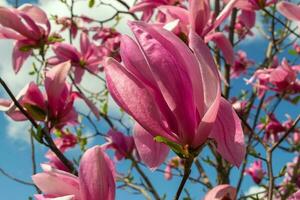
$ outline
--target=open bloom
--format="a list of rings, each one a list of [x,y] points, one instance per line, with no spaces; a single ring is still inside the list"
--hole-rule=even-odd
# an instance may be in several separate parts
[[[16,40],[13,51],[13,68],[16,73],[20,70],[24,62],[31,54],[33,49],[38,48],[43,48],[43,45],[48,42],[48,38],[50,31],[50,23],[45,12],[37,7],[29,4],[25,4],[17,9],[13,8],[6,8],[0,6],[0,39],[11,39]]]
[[[71,64],[74,68],[75,82],[78,83],[80,82],[85,71],[86,70],[94,74],[98,72],[99,68],[98,67],[100,63],[102,58],[98,56],[97,50],[95,46],[90,41],[87,34],[86,33],[82,33],[80,39],[80,52],[73,46],[69,44],[65,43],[57,43],[53,45],[53,50],[56,55],[55,56],[48,59],[48,63],[52,65],[56,65],[63,62],[70,60]]]
[[[151,18],[154,12],[154,9],[161,5],[172,5],[178,2],[183,1],[181,0],[140,0],[142,1],[138,3],[129,10],[132,12],[143,12],[142,19],[144,21],[149,21]]]
[[[115,191],[114,168],[112,161],[109,158],[102,150],[101,146],[96,146],[91,148],[86,151],[81,159],[79,169],[79,176],[77,177],[67,172],[59,170],[53,168],[48,165],[42,165],[44,172],[32,176],[33,182],[43,193],[42,195],[35,195],[36,200],[44,200],[48,199],[61,197],[68,200],[115,200]]]
[[[263,178],[265,174],[265,173],[262,167],[262,161],[260,160],[258,160],[253,163],[252,164],[250,167],[245,170],[245,173],[250,175],[256,184],[259,184]]]
[[[240,76],[241,74],[245,73],[248,67],[254,64],[254,62],[248,59],[247,56],[246,52],[239,50],[236,54],[236,58],[234,64],[231,68],[231,76],[232,78],[236,78]]]
[[[211,190],[205,195],[204,200],[234,200],[236,195],[236,189],[229,185],[225,184],[223,185],[219,185],[215,187]]]
[[[71,87],[66,81],[66,78],[71,66],[69,62],[65,62],[55,66],[46,72],[46,77],[44,81],[45,89],[45,93],[42,92],[36,84],[32,82],[25,86],[18,95],[17,98],[18,101],[25,110],[31,115],[34,120],[46,122],[49,129],[55,128],[59,129],[66,125],[73,125],[77,123],[77,117],[78,115],[73,106],[75,98],[78,97],[82,98],[92,110],[96,116],[100,116],[97,112],[97,108],[86,98],[76,92],[72,92]],[[5,113],[14,120],[17,121],[23,121],[28,119],[15,105],[12,100],[6,100],[0,99],[0,109],[7,112]]]
[[[112,96],[117,103],[121,107],[137,121],[134,137],[139,154],[144,161],[153,168],[165,160],[167,154],[166,145],[154,145],[153,137],[159,136],[188,148],[196,150],[210,137],[216,140],[219,152],[224,158],[237,165],[241,164],[244,154],[244,140],[240,121],[230,103],[221,97],[220,82],[218,71],[208,48],[199,36],[192,31],[190,37],[190,45],[193,52],[173,33],[161,28],[149,25],[143,22],[130,22],[130,27],[138,41],[136,42],[127,36],[122,36],[120,53],[125,66],[111,58],[107,59],[105,67],[108,88]]]
[[[286,129],[282,124],[275,116],[273,113],[272,115],[268,115],[265,122],[260,123],[257,127],[257,128],[266,130],[265,131],[264,140],[268,140],[270,139],[274,141],[277,141],[279,137],[279,134],[286,130]]]

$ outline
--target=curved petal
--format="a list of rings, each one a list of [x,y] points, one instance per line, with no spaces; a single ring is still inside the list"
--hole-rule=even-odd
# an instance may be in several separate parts
[[[144,85],[134,77],[130,73],[126,71],[122,65],[112,58],[108,58],[105,62],[105,68],[107,84],[109,90],[112,96],[119,106],[123,109],[129,114],[148,131],[154,136],[161,135],[173,141],[176,139],[167,133],[168,132],[164,126],[162,118],[160,113],[152,96]]]
[[[216,45],[221,51],[224,56],[226,63],[232,65],[234,64],[234,51],[232,46],[230,42],[223,33],[219,32],[214,33],[210,34],[205,37],[205,42],[213,41]]]
[[[80,62],[80,54],[75,47],[69,44],[65,43],[58,43],[53,45],[53,50],[56,55],[57,56],[62,59],[65,60],[63,59],[71,60],[73,62]]]
[[[189,14],[191,27],[193,31],[194,31],[201,36],[202,36],[204,30],[208,23],[210,16],[210,4],[208,0],[200,0],[202,1],[196,0],[190,0],[190,6],[189,10],[190,10]]]
[[[136,43],[129,36],[123,35],[121,39],[120,53],[122,60],[124,63],[124,67],[139,80],[149,87],[151,88],[150,93],[153,93],[153,97],[155,98],[155,101],[161,112],[164,116],[168,123],[169,128],[174,132],[177,132],[178,129],[176,119],[174,115],[168,106],[162,95],[154,78],[147,62],[142,52]]]
[[[65,82],[69,71],[71,67],[71,63],[68,61],[63,63],[62,63],[53,67],[47,72],[46,73],[45,84],[45,88],[47,95],[48,99],[49,109],[51,109],[53,113],[56,113],[57,109],[58,109],[61,101],[63,91],[66,90],[66,82]]]
[[[240,119],[235,112],[231,104],[226,100],[222,97],[220,104],[220,106],[215,124],[209,137],[213,138],[217,143],[217,150],[221,155],[223,157],[228,161],[236,166],[240,166],[244,158],[245,154],[244,137]]]
[[[219,185],[215,187],[206,194],[203,200],[220,200],[224,199],[229,200],[234,200],[236,195],[236,189],[233,187],[227,184],[223,184],[225,185]]]
[[[212,57],[208,48],[204,42],[195,32],[191,31],[189,38],[190,38],[190,46],[196,56],[198,62],[200,67],[201,74],[202,80],[204,100],[202,100],[202,106],[199,102],[199,107],[197,107],[199,111],[201,121],[200,121],[195,138],[193,142],[193,146],[197,147],[203,143],[207,138],[210,132],[217,115],[218,108],[220,103],[221,93],[219,73],[217,69],[216,65]],[[201,109],[204,112],[201,116]]]
[[[46,14],[43,10],[38,7],[31,4],[24,4],[17,9],[25,13],[33,20],[37,23],[41,24],[41,25],[45,26],[46,30],[46,34],[49,34],[50,30],[50,23]]]
[[[115,183],[113,174],[114,174],[112,166],[112,162],[102,150],[101,146],[96,146],[87,150],[84,154],[80,162],[79,175],[81,196],[81,200],[115,200]]]
[[[34,183],[45,195],[50,194],[48,195],[53,195],[59,197],[59,196],[74,195],[76,199],[80,199],[79,183],[77,178],[71,174],[58,170],[52,169],[50,166],[46,165],[42,165],[44,166],[42,167],[46,169],[46,172],[36,174],[32,176],[32,179]]]
[[[136,123],[134,127],[134,139],[137,150],[139,154],[139,155],[143,161],[150,169],[154,170],[158,167],[164,162],[168,155],[169,151],[169,147],[165,144],[156,142],[151,134],[150,134],[137,123]]]
[[[150,68],[150,69],[167,104],[176,117],[179,130],[177,133],[181,140],[180,143],[190,143],[192,140],[194,135],[196,123],[195,111],[196,109],[194,100],[192,83],[187,70],[187,63],[185,59],[183,59],[183,55],[170,45],[173,41],[177,41],[177,45],[179,39],[172,33],[162,28],[157,27],[141,22],[130,22],[129,25],[143,51]],[[189,58],[193,58],[191,52],[188,54],[189,49],[181,42],[180,51],[184,51]],[[168,36],[168,40],[162,35],[164,34]]]
[[[300,21],[300,7],[297,5],[289,2],[283,1],[277,4],[277,10],[283,15],[290,20]]]

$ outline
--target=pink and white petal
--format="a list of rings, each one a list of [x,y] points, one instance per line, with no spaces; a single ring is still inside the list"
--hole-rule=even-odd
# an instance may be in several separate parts
[[[71,176],[62,173],[50,172],[42,172],[44,173],[39,173],[32,176],[33,181],[36,186],[45,194],[53,195],[58,196],[74,195],[76,199],[79,199],[80,197],[79,183],[77,179]]]
[[[143,127],[137,123],[136,123],[134,127],[134,140],[138,153],[142,160],[151,170],[155,170],[158,167],[164,162],[167,157],[169,153],[169,147],[163,143],[159,143],[155,141],[153,135],[152,135],[146,131]]]
[[[47,32],[46,34],[48,35],[50,31],[50,23],[48,19],[47,15],[43,10],[38,7],[31,4],[24,4],[17,9],[25,13],[32,19],[37,23],[42,25],[46,27]]]
[[[73,62],[80,62],[80,59],[81,55],[75,47],[69,44],[65,43],[58,43],[53,45],[53,50],[57,57],[61,58],[63,60],[71,60]]]
[[[80,162],[79,177],[80,182],[81,200],[115,200],[115,182],[113,174],[114,174],[111,162],[107,157],[107,156],[102,150],[101,146],[96,146],[87,150],[84,154]]]
[[[214,126],[209,136],[209,137],[214,139],[217,143],[217,150],[222,157],[231,163],[239,167],[245,157],[245,152],[244,137],[240,119],[239,118],[232,106],[228,101],[222,98],[220,103],[220,107],[218,113]]]
[[[198,61],[199,66],[201,73],[204,97],[203,96],[204,100],[202,100],[203,104],[198,103],[199,106],[197,108],[199,112],[201,121],[200,120],[199,126],[197,130],[193,144],[194,147],[198,147],[200,145],[205,142],[211,130],[215,120],[217,116],[217,110],[218,112],[221,97],[221,93],[219,73],[217,69],[216,65],[208,48],[202,39],[195,32],[191,31],[189,38],[190,38],[190,46],[194,53]]]
[[[37,194],[39,195],[34,195],[35,199],[36,200],[76,200],[74,196],[75,195],[70,195],[59,197],[50,197],[53,195],[45,195]]]
[[[210,16],[210,4],[208,0],[200,0],[202,1],[196,0],[190,0],[190,6],[189,10],[190,10],[189,14],[191,26],[191,29],[197,33],[198,35],[202,36],[204,32],[205,28],[208,24],[208,23]]]
[[[88,52],[89,48],[91,44],[89,39],[87,33],[82,32],[82,34],[80,36],[80,46],[81,52],[83,55]]]

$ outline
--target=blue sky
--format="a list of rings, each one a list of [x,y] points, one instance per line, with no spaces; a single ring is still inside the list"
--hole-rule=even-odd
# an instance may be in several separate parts
[[[0,167],[4,169],[7,173],[11,174],[16,177],[29,182],[31,181],[30,177],[32,172],[31,165],[30,149],[29,147],[27,130],[25,125],[21,126],[11,122],[1,113],[0,116],[0,122],[2,138],[0,141]],[[1,199],[11,199],[13,200],[26,199],[36,192],[32,187],[19,184],[5,177],[0,174]],[[142,168],[152,179],[155,186],[162,195],[165,192],[169,194],[175,194],[177,188],[180,180],[175,178],[171,181],[168,182],[163,179],[162,173],[152,172],[146,168]],[[239,47],[243,49],[248,53],[248,57],[254,60],[262,60],[267,44],[260,38],[254,40],[250,39]],[[6,68],[11,68],[10,55],[3,57],[0,56],[0,73],[6,79],[8,84],[12,87],[14,92],[17,93],[19,86],[23,84],[22,82],[10,75],[3,74],[1,69],[9,70]],[[285,119],[284,114],[289,113],[293,118],[300,112],[295,107],[286,102],[282,102],[281,107],[278,109],[277,114],[278,118],[282,120]],[[285,155],[281,153],[276,153],[274,157],[279,161],[274,166],[275,172],[280,170],[283,164],[292,160],[292,155]],[[185,187],[191,189],[191,194],[198,198],[204,194],[200,185],[189,182]],[[40,145],[36,144],[37,163],[41,163],[46,161],[44,155],[47,149]],[[118,189],[117,199],[141,199],[141,197]],[[243,80],[234,80],[233,83],[232,93],[237,94],[244,88],[244,84]],[[249,186],[254,184],[250,178],[246,175],[242,189],[244,192],[248,190]],[[7,52],[11,52],[12,43],[0,41],[0,49],[6,48]],[[125,172],[130,163],[126,162],[118,166],[118,170]],[[78,155],[79,149],[75,149],[66,154],[71,158]],[[89,145],[102,144],[103,140],[99,138],[95,138]],[[99,127],[103,132],[107,131],[107,127],[100,121]],[[236,185],[236,173],[232,173],[232,184]],[[38,1],[19,0],[19,3],[32,2],[34,3]],[[200,156],[204,156],[210,154],[206,149]],[[214,177],[215,173],[211,170],[208,169],[210,176]],[[4,91],[0,88],[0,96],[5,96]],[[197,172],[193,171],[191,175],[197,177]],[[9,0],[8,2],[14,2],[13,0]],[[39,167],[37,171],[42,171]],[[24,133],[15,133],[18,131]],[[171,199],[170,195],[167,199]],[[50,12],[52,10],[46,10]]]

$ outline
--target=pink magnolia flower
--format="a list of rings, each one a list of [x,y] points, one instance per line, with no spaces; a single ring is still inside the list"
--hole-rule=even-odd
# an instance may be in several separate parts
[[[300,157],[298,154],[293,160],[293,161],[286,164],[287,168],[286,167],[286,171],[283,182],[283,185],[294,184],[299,190],[300,186],[300,175],[299,166],[297,164],[299,161]],[[292,177],[295,177],[294,182],[290,182],[292,181]]]
[[[262,161],[260,160],[256,160],[250,167],[245,170],[245,173],[250,175],[255,183],[258,184],[260,183],[264,176],[266,172],[263,169],[262,165]]]
[[[221,50],[228,64],[233,64],[234,60],[234,52],[231,44],[224,34],[220,32],[214,32],[217,27],[230,15],[231,11],[237,0],[231,0],[217,17],[211,14],[210,4],[208,0],[198,1],[200,0],[190,0],[189,4],[190,2],[189,11],[184,8],[173,6],[160,6],[159,9],[167,16],[165,20],[167,24],[166,26],[168,30],[171,30],[175,33],[180,34],[184,34],[188,35],[189,27],[205,40],[205,42],[214,42]],[[167,27],[171,25],[171,29]]]
[[[40,121],[47,122],[46,126],[50,129],[55,128],[59,129],[66,125],[73,125],[77,123],[77,117],[78,115],[73,106],[75,98],[78,97],[82,98],[92,110],[95,115],[99,118],[99,114],[96,107],[87,99],[81,95],[76,93],[77,92],[72,92],[70,85],[66,83],[66,78],[71,66],[70,62],[64,62],[52,68],[46,72],[46,76],[44,82],[45,88],[45,92],[42,92],[36,84],[32,82],[25,86],[18,95],[17,99],[23,107],[35,120]],[[28,119],[22,113],[14,104],[11,100],[2,100],[0,103],[0,109],[8,114],[13,120],[18,121],[23,121]]]
[[[206,194],[203,200],[235,200],[236,193],[236,189],[233,187],[227,184],[223,184],[225,185],[219,185],[215,187]]]
[[[154,9],[161,5],[175,5],[173,4],[178,3],[183,0],[142,0],[130,9],[131,12],[143,12],[142,19],[144,21],[148,22],[151,18],[154,12]]]
[[[55,169],[48,165],[42,165],[44,172],[33,175],[32,177],[34,184],[44,193],[41,195],[35,195],[36,200],[43,200],[60,197],[65,199],[72,200],[115,200],[115,191],[114,168],[112,161],[109,158],[102,150],[101,146],[96,146],[91,148],[86,151],[81,159],[79,169],[79,176],[77,177],[67,172]]]
[[[286,130],[282,123],[278,121],[274,114],[270,115],[268,115],[265,122],[261,123],[257,126],[257,128],[262,129],[266,130],[265,131],[264,139],[267,140],[272,139],[272,141],[277,141],[280,133],[281,133]]]
[[[253,34],[251,31],[251,29],[255,26],[256,14],[254,11],[242,10],[241,9],[241,13],[242,14],[238,15],[237,20],[234,27],[235,29],[235,33],[238,35],[239,39],[243,39],[248,35],[252,36]],[[227,32],[229,29],[228,25],[226,28]]]
[[[25,4],[17,9],[13,8],[7,8],[0,6],[0,39],[12,39],[17,41],[15,42],[12,57],[13,61],[13,68],[16,74],[20,69],[24,62],[31,54],[33,49],[44,48],[44,45],[48,43],[48,38],[50,31],[50,24],[48,20],[47,16],[44,11],[37,7],[29,4]]]
[[[130,22],[129,26],[135,35],[137,42],[124,35],[121,40],[121,48],[120,52],[124,66],[111,58],[107,59],[105,69],[108,88],[116,103],[121,107],[137,121],[134,134],[135,143],[142,160],[152,168],[154,168],[163,162],[168,154],[168,149],[166,145],[154,142],[153,137],[160,136],[190,149],[198,149],[210,137],[216,140],[218,144],[218,151],[224,158],[237,165],[243,160],[244,152],[244,141],[240,121],[229,102],[221,98],[220,81],[217,68],[208,48],[199,36],[192,31],[190,37],[190,46],[193,52],[174,34],[164,29],[141,22]]]
[[[134,149],[135,145],[134,146],[134,141],[132,136],[127,136],[120,132],[112,129],[108,132],[108,138],[107,136],[108,142],[102,146],[105,149],[111,149],[115,150],[115,156],[117,160],[120,160],[124,158],[128,158],[132,153]]]
[[[276,92],[283,92],[291,94],[295,94],[299,92],[300,90],[300,82],[297,78],[297,74],[298,74],[300,70],[300,66],[290,66],[287,61],[286,59],[283,59],[280,65],[276,66],[276,68],[271,68],[259,70],[256,71],[252,77],[248,80],[247,81],[248,83],[252,83],[257,90],[259,97],[262,97],[266,90],[272,90]]]
[[[246,71],[248,67],[254,64],[254,62],[248,59],[247,56],[246,52],[239,50],[236,54],[236,58],[234,64],[231,68],[231,76],[232,78],[236,78],[238,77]]]
[[[69,60],[74,68],[75,82],[78,83],[80,82],[85,71],[86,70],[90,72],[91,73],[95,74],[99,71],[98,67],[102,59],[98,56],[96,46],[90,42],[90,41],[87,34],[86,33],[82,33],[80,39],[80,51],[79,51],[73,46],[69,44],[65,43],[57,43],[53,45],[53,50],[56,55],[48,59],[48,63],[51,65],[56,65],[60,63],[65,62]]]

